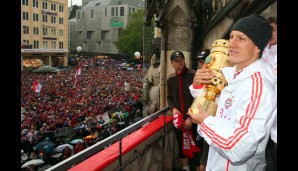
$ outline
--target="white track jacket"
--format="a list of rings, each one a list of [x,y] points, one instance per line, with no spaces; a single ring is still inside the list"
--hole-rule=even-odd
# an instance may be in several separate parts
[[[276,113],[277,98],[276,94],[274,80],[274,73],[271,67],[259,59],[246,68],[234,79],[234,75],[235,67],[227,67],[222,69],[224,75],[229,85],[222,90],[218,103],[216,116],[209,116],[202,123],[198,125],[198,132],[206,141],[210,145],[206,169],[206,171],[261,171],[265,170],[266,163],[265,154],[265,150]],[[191,84],[190,88],[191,94],[195,97],[204,94],[205,88],[199,89],[194,89]]]
[[[269,43],[265,48],[263,52],[262,58],[261,59],[266,63],[267,63],[271,64],[274,70],[275,74],[276,84],[276,89],[275,89],[277,92],[277,44],[272,46],[269,49]],[[277,115],[276,117],[273,124],[271,131],[271,138],[276,144],[277,142]]]

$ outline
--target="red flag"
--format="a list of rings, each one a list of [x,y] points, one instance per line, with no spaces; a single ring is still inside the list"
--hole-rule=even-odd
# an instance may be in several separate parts
[[[32,87],[33,91],[37,93],[40,93],[42,86],[42,84],[38,83],[40,82],[34,81]]]
[[[78,65],[78,67],[76,71],[76,74],[74,75],[81,75],[81,65]]]
[[[74,84],[73,88],[75,88],[77,81],[77,77],[76,74],[74,80]]]
[[[78,79],[77,76],[80,75],[81,75],[81,68],[82,64],[79,64],[75,74],[74,82],[74,86],[73,87],[74,89],[78,80],[76,79]]]

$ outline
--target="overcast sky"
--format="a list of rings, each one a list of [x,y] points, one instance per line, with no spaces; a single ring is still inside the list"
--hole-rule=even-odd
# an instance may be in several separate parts
[[[68,7],[72,6],[71,5],[71,1],[72,1],[72,5],[78,5],[78,6],[82,5],[82,0],[68,0]]]

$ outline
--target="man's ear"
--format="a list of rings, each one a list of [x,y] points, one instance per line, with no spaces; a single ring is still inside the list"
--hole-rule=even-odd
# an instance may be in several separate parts
[[[254,51],[256,52],[254,53],[260,53],[260,50],[258,46],[256,46]]]

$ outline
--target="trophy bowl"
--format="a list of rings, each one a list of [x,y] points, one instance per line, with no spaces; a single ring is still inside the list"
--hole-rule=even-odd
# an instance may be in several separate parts
[[[212,69],[215,76],[212,80],[210,84],[205,84],[206,90],[207,88],[206,93],[204,97],[196,97],[193,102],[190,108],[194,114],[199,112],[197,106],[198,103],[202,105],[203,109],[208,113],[214,116],[215,116],[217,108],[218,105],[216,104],[215,99],[221,92],[223,89],[227,84],[227,82],[221,70],[221,69],[230,65],[228,61],[228,40],[222,39],[218,39],[213,42],[210,49],[210,54],[205,60],[205,64],[207,68]]]

